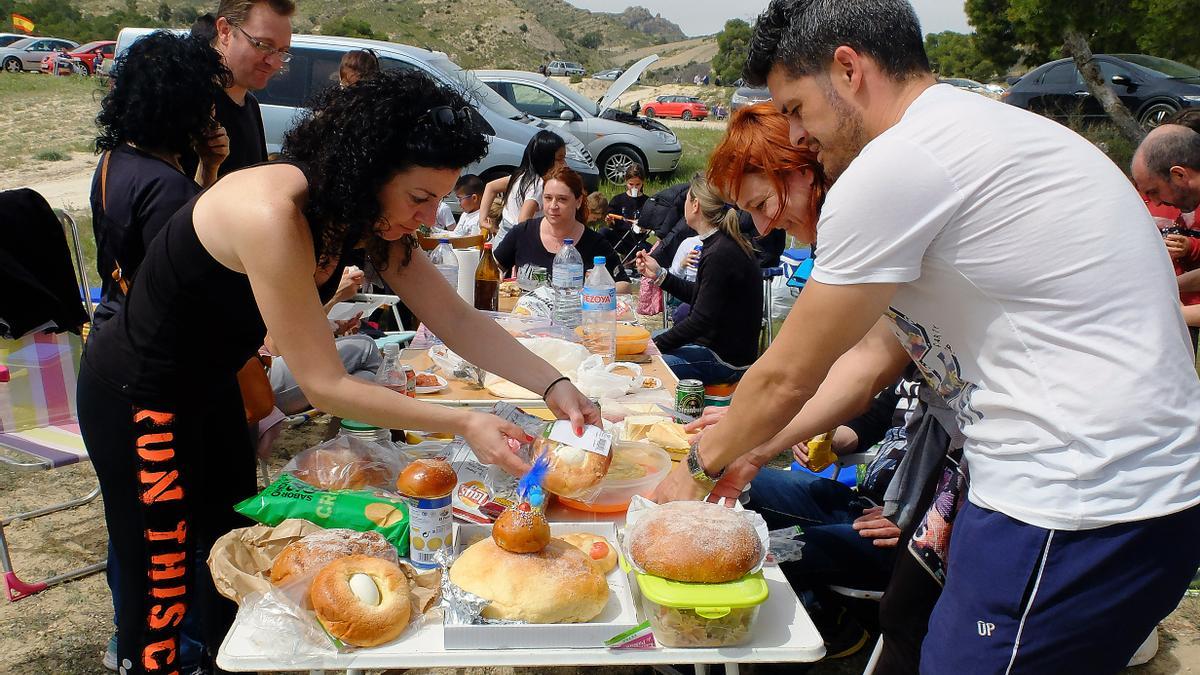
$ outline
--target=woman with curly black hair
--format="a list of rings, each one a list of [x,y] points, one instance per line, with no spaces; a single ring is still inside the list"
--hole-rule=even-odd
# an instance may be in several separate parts
[[[577,427],[601,422],[597,408],[551,366],[525,349],[500,326],[462,301],[425,255],[413,255],[419,225],[433,221],[439,200],[452,189],[462,168],[485,155],[487,139],[477,128],[462,96],[419,73],[389,71],[327,96],[285,139],[284,160],[233,172],[179,210],[151,245],[122,310],[90,335],[77,387],[81,429],[103,487],[110,537],[122,556],[118,655],[129,673],[166,672],[175,664],[180,625],[198,605],[210,651],[217,647],[232,618],[233,605],[219,599],[206,572],[193,579],[192,555],[208,551],[215,538],[244,523],[231,506],[255,492],[255,465],[235,374],[269,334],[309,400],[320,410],[388,428],[452,432],[465,437],[481,461],[518,474],[528,469],[510,449],[509,440],[527,438],[520,428],[492,415],[422,402],[348,375],[337,353],[316,286],[339,272],[347,250],[362,245],[385,281],[458,355],[543,396],[551,410]]]
[[[201,189],[180,165],[181,154],[195,150],[202,156],[201,172],[206,186],[216,181],[218,168],[229,151],[226,132],[213,122],[212,109],[230,76],[216,51],[199,41],[159,31],[135,42],[117,61],[112,77],[113,85],[104,98],[96,121],[100,131],[94,144],[101,155],[94,176],[91,193],[92,222],[97,246],[97,262],[103,293],[93,321],[98,325],[112,317],[123,300],[124,290],[142,261],[147,246],[171,216]]]

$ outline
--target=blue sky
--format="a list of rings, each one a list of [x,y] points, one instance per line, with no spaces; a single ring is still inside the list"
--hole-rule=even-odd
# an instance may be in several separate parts
[[[594,11],[619,12],[629,5],[639,5],[676,23],[689,35],[701,35],[719,32],[726,20],[732,18],[741,18],[751,22],[768,5],[768,0],[742,0],[732,4],[727,0],[566,0],[573,5]],[[924,33],[952,30],[960,32],[970,32],[963,9],[963,3],[955,0],[911,0],[920,17]],[[730,4],[738,5],[739,10],[731,10]]]

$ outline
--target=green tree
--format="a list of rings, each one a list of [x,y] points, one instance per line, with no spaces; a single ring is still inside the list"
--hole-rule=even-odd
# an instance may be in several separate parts
[[[341,18],[321,26],[321,34],[350,37],[373,38],[383,37],[375,34],[370,23],[363,19],[357,19],[349,17],[341,17]]]
[[[165,1],[159,3],[157,10],[157,16],[159,20],[165,24],[170,24],[172,17],[172,9]]]
[[[587,50],[599,48],[602,42],[602,37],[599,32],[591,31],[579,38],[579,45]]]
[[[1027,63],[1035,64],[1066,55],[1074,60],[1090,93],[1098,100],[1122,134],[1136,144],[1145,134],[1132,115],[1101,76],[1092,53],[1146,52],[1159,56],[1196,63],[1200,54],[1200,28],[1194,18],[1200,13],[1200,0],[1009,0],[966,0],[965,7],[969,20],[976,31],[981,50],[1001,67],[1008,67],[1022,53]]]
[[[712,71],[720,78],[723,83],[731,84],[737,79],[741,77],[741,73],[748,57],[750,40],[752,35],[751,27],[746,21],[739,19],[731,19],[726,22],[723,29],[717,36],[718,52],[711,62]]]
[[[979,50],[974,36],[949,31],[926,35],[925,47],[934,71],[943,77],[962,77],[986,82],[998,78],[1001,74],[1000,69]]]

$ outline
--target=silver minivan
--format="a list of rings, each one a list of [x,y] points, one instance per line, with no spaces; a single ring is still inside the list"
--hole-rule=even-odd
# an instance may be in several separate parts
[[[472,75],[455,64],[443,53],[387,42],[343,37],[296,34],[292,36],[291,52],[293,57],[284,70],[271,79],[266,88],[254,93],[260,105],[268,153],[279,152],[284,136],[314,96],[327,88],[338,84],[338,72],[343,53],[367,48],[376,52],[383,68],[406,68],[419,70],[463,93],[478,114],[475,119],[489,137],[489,152],[482,160],[466,168],[465,172],[478,174],[487,180],[508,174],[518,166],[527,144],[540,129],[548,128],[562,136],[567,143],[567,164],[582,176],[589,190],[594,190],[599,184],[599,173],[592,158],[582,143],[568,133],[524,114],[510,105]],[[136,39],[155,30],[144,28],[126,28],[119,33],[116,54],[120,55]]]
[[[626,169],[633,164],[639,164],[650,174],[665,174],[673,172],[679,163],[683,149],[678,139],[670,129],[658,121],[632,115],[618,109],[615,105],[619,98],[658,57],[650,55],[631,67],[616,80],[599,102],[594,102],[553,78],[530,72],[507,70],[475,70],[474,74],[517,109],[560,127],[583,142],[596,161],[602,177],[613,183],[624,183]]]

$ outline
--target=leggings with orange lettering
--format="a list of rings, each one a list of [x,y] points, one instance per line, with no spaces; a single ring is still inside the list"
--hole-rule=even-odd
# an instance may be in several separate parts
[[[236,606],[217,595],[204,561],[215,539],[234,528],[251,524],[233,511],[233,505],[256,492],[254,457],[235,378],[167,405],[137,405],[94,374],[85,362],[78,381],[78,405],[81,431],[101,484],[112,551],[117,560],[118,653],[119,671],[127,675],[145,673],[157,675],[180,672],[180,628],[186,615],[194,614],[202,638],[212,656],[232,621]]]

